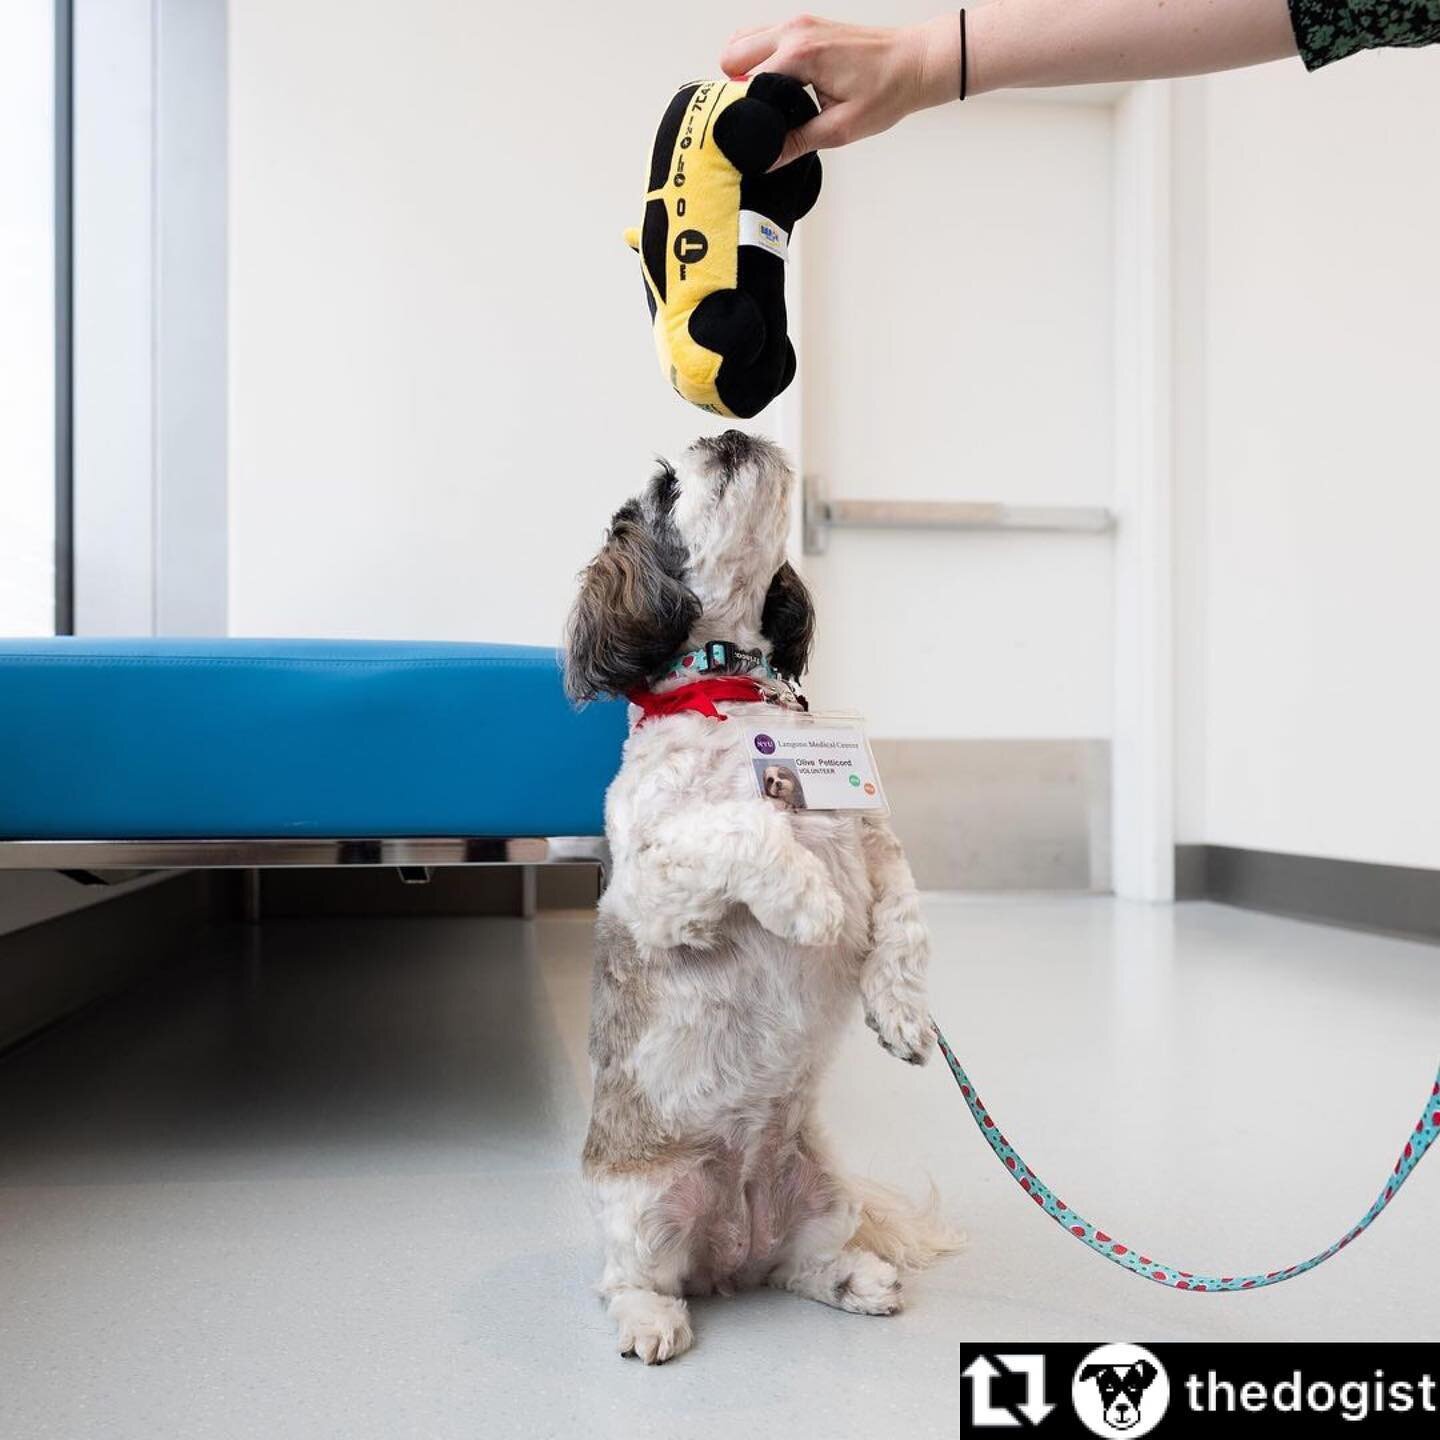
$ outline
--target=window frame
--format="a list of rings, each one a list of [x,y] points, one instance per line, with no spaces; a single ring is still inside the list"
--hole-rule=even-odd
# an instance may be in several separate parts
[[[73,133],[73,74],[74,0],[54,0],[53,210],[54,240],[54,601],[53,628],[56,635],[74,634],[74,430],[73,379],[74,303],[73,186],[74,164]]]

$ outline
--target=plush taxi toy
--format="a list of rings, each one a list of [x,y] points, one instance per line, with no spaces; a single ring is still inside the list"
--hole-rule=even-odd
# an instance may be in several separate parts
[[[763,73],[747,81],[705,81],[684,85],[673,97],[659,127],[652,155],[642,228],[626,232],[626,241],[638,250],[661,368],[680,396],[715,414],[744,418],[755,415],[787,387],[796,372],[795,352],[787,335],[784,279],[790,233],[819,197],[821,164],[813,152],[771,173],[789,130],[816,116],[817,107],[800,83],[786,77]]]

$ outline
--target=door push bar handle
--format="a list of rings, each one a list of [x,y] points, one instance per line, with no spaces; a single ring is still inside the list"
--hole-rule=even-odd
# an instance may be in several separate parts
[[[1115,529],[1115,513],[1102,506],[1017,505],[982,501],[932,501],[825,499],[815,476],[804,477],[803,550],[808,556],[826,553],[831,529],[925,529],[983,531],[1018,531],[1093,534],[1105,534]]]

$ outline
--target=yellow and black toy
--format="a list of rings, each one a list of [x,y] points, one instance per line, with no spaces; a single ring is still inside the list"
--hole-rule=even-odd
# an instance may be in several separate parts
[[[813,152],[771,172],[789,131],[819,113],[804,87],[787,77],[763,73],[747,81],[703,81],[684,85],[673,97],[660,124],[652,154],[643,225],[625,238],[640,253],[655,342],[663,372],[680,396],[713,413],[741,418],[755,415],[788,386],[796,370],[795,352],[787,335],[784,281],[790,233],[819,197],[822,166]]]

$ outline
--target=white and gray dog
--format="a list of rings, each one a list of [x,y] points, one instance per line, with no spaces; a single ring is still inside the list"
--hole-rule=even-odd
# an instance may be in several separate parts
[[[599,907],[590,1044],[595,1096],[582,1165],[606,1252],[600,1289],[618,1326],[620,1351],[656,1364],[684,1352],[694,1339],[685,1297],[765,1283],[859,1314],[892,1314],[900,1308],[899,1275],[955,1248],[955,1236],[933,1211],[838,1171],[814,1116],[819,1079],[858,998],[885,1048],[903,1061],[922,1064],[933,1046],[924,985],[929,943],[909,865],[885,820],[859,813],[791,811],[758,798],[742,726],[688,710],[648,720],[632,732],[605,807],[614,874]],[[735,720],[799,708],[792,688],[766,671],[797,680],[806,667],[814,623],[809,593],[784,556],[792,478],[784,453],[769,442],[732,431],[698,441],[614,516],[605,545],[586,570],[567,630],[566,683],[574,700],[671,689],[694,677],[669,678],[670,661],[686,650],[719,640],[758,654],[750,669],[765,698],[718,705]]]

